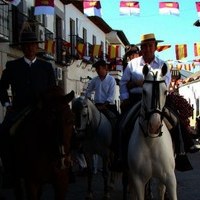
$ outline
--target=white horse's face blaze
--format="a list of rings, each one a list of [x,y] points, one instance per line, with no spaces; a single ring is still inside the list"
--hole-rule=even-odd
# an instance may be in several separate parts
[[[82,129],[86,129],[87,125],[89,122],[89,115],[88,111],[89,111],[87,106],[84,106],[80,114],[80,120],[81,124],[80,122],[81,126],[80,128]]]
[[[165,82],[162,74],[162,70],[153,70],[149,71],[145,71],[145,80],[143,86],[143,94],[142,105],[146,114],[146,119],[148,122],[148,126],[147,131],[148,129],[148,134],[152,135],[153,134],[159,134],[160,128],[162,125],[162,112],[165,105],[166,98],[167,92],[167,86]]]

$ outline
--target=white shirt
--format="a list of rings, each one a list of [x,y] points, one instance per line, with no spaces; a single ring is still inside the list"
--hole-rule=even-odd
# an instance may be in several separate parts
[[[29,66],[31,66],[31,64],[35,62],[36,60],[36,56],[32,61],[25,57],[24,58],[25,62],[30,65]]]
[[[130,61],[125,69],[122,77],[120,81],[120,99],[123,100],[128,99],[129,97],[129,92],[132,93],[142,93],[142,87],[135,87],[128,91],[127,86],[127,82],[131,80],[142,80],[144,79],[142,71],[145,64],[145,63],[142,56],[141,57],[135,58]],[[165,62],[157,57],[155,57],[155,58],[150,64],[151,68],[156,69],[158,69],[162,67]],[[171,81],[171,74],[169,69],[166,75],[166,79],[165,80],[168,87]]]
[[[91,97],[92,92],[95,92],[94,99],[94,103],[105,103],[105,101],[107,101],[111,103],[109,104],[114,104],[115,102],[116,84],[115,78],[108,74],[107,74],[105,78],[106,79],[101,80],[99,77],[99,76],[94,77],[89,84],[87,89],[86,90],[86,95],[87,97]]]

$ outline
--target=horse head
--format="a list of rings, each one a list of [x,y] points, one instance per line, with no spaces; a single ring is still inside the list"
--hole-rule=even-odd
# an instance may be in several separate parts
[[[87,127],[91,122],[91,111],[90,106],[87,105],[90,104],[90,100],[84,96],[81,96],[73,100],[72,105],[72,109],[75,114],[75,127],[77,132],[80,133],[85,132],[87,128]]]
[[[146,119],[148,123],[148,134],[149,134],[154,137],[155,136],[160,135],[161,131],[163,115],[163,111],[165,104],[167,92],[167,86],[165,82],[165,76],[167,72],[167,65],[165,64],[159,69],[152,69],[150,65],[145,65],[143,68],[144,81],[143,85],[142,102],[142,115],[145,121]]]

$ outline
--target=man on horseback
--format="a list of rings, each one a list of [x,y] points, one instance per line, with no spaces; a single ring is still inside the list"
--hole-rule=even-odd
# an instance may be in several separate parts
[[[32,32],[30,24],[26,23],[22,32],[20,36],[20,43],[24,56],[18,59],[12,61],[8,61],[2,75],[0,82],[0,99],[1,103],[6,109],[6,115],[0,127],[0,142],[1,140],[0,148],[0,152],[3,163],[5,170],[10,174],[13,170],[13,145],[12,143],[17,125],[29,114],[36,104],[39,96],[40,95],[49,88],[50,88],[56,85],[56,81],[53,68],[51,63],[41,60],[36,57],[39,42],[34,32]],[[9,86],[11,89],[12,96],[10,99],[9,90]]]
[[[155,52],[157,48],[157,42],[164,42],[161,40],[156,40],[154,34],[151,33],[149,34],[142,35],[141,39],[141,43],[137,44],[141,46],[141,52],[142,56],[131,60],[125,70],[123,74],[122,78],[120,82],[120,98],[122,102],[121,105],[121,110],[125,112],[131,109],[125,120],[125,124],[123,124],[123,129],[129,129],[134,127],[129,127],[132,123],[133,125],[137,117],[140,109],[140,101],[142,97],[143,76],[142,71],[144,64],[148,64],[154,69],[162,67],[164,63],[161,59],[155,56]],[[178,148],[182,139],[182,133],[180,133],[178,115],[170,110],[172,109],[165,108],[165,117],[164,121],[166,121],[171,131],[176,130],[177,133],[174,132],[171,137],[176,139],[175,143],[179,143],[175,147],[175,152],[178,159],[179,155],[185,154],[184,149]],[[130,130],[128,135],[124,136],[127,130],[123,131],[119,134],[123,137],[118,141],[122,141],[125,136],[126,138],[125,144],[123,144],[123,149],[124,155],[122,157],[127,157],[127,146],[130,134]],[[166,76],[166,84],[169,86],[171,79],[171,75],[169,69]],[[187,163],[187,157],[184,156],[180,158],[185,160],[180,162]],[[191,150],[197,151],[200,149],[194,149],[195,147],[191,145]],[[173,134],[178,135],[174,137]],[[190,169],[190,167],[187,168]],[[183,167],[185,166],[180,166]]]
[[[109,75],[108,71],[107,70],[107,63],[103,60],[98,60],[97,62],[93,64],[93,67],[96,68],[96,73],[97,71],[98,76],[94,77],[89,84],[86,91],[86,97],[91,98],[91,97],[92,92],[96,92],[94,94],[94,102],[97,107],[111,122],[113,126],[114,126],[118,113],[117,108],[115,104],[116,82],[113,76]]]

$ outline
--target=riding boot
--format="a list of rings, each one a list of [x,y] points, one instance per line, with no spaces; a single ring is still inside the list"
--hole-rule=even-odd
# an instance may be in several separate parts
[[[164,114],[166,118],[172,127],[170,130],[170,132],[175,148],[174,150],[175,154],[175,169],[179,171],[185,171],[192,170],[193,168],[185,152],[184,145],[183,135],[182,134],[179,120],[178,119],[176,114],[167,108],[165,108],[165,110]],[[166,121],[165,118],[164,121]]]
[[[14,143],[13,138],[14,137],[10,136],[9,130],[12,124],[11,121],[10,116],[6,116],[4,119],[3,123],[0,126],[0,156],[2,161],[3,169],[3,187],[5,188],[9,188],[13,186],[13,181],[14,163]]]
[[[180,142],[179,143],[179,150],[177,149],[175,149],[176,156],[175,157],[175,169],[179,171],[185,171],[192,170],[193,168],[188,158],[186,153],[184,151],[184,145],[182,136],[181,132],[180,123],[177,128],[179,128],[176,130],[178,130],[177,134],[179,138],[178,138]]]

